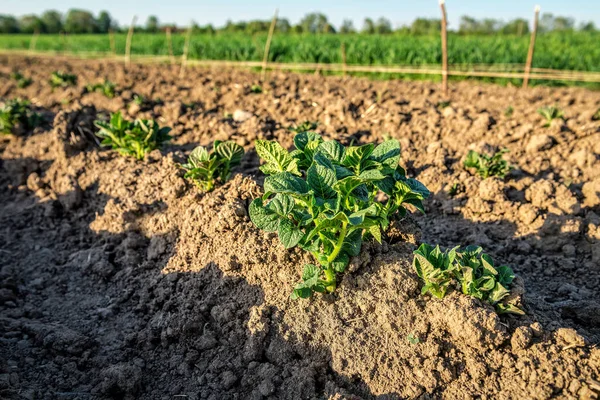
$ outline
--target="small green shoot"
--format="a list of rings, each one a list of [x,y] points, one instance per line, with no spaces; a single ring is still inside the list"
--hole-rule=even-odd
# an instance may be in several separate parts
[[[14,72],[12,73],[11,73],[10,77],[17,82],[17,87],[20,88],[25,88],[29,86],[32,82],[32,79],[24,76],[20,73],[18,72]]]
[[[118,151],[121,155],[132,156],[140,160],[143,159],[146,153],[158,148],[170,139],[169,133],[172,128],[166,127],[159,127],[156,121],[137,119],[133,122],[125,120],[119,112],[112,114],[108,123],[103,121],[98,120],[94,122],[95,126],[101,129],[95,134],[102,139],[101,145],[109,146]]]
[[[99,92],[105,96],[109,98],[114,98],[116,94],[116,85],[108,80],[105,79],[103,83],[91,84],[86,85],[86,90],[90,93],[95,92]]]
[[[222,142],[218,140],[214,142],[212,151],[208,152],[206,148],[201,146],[196,147],[191,153],[186,164],[180,166],[186,171],[185,178],[192,180],[195,184],[203,190],[209,192],[213,190],[217,181],[223,184],[230,178],[232,168],[239,165],[244,154],[244,148],[232,141],[228,141]]]
[[[424,282],[421,292],[423,294],[429,293],[434,296],[441,299],[446,295],[448,289],[456,286],[460,287],[463,294],[475,297],[493,306],[499,314],[508,313],[521,315],[525,313],[515,305],[508,302],[507,299],[510,294],[510,287],[515,276],[511,268],[507,266],[502,266],[495,267],[492,258],[483,252],[482,248],[477,246],[468,246],[462,250],[458,247],[442,252],[438,246],[434,247],[424,242],[414,253],[413,265],[418,275]]]
[[[0,110],[0,133],[5,134],[13,134],[17,135],[26,130],[32,129],[39,125],[42,120],[40,115],[36,113],[31,109],[30,102],[26,100],[14,99],[6,102]]]
[[[141,106],[144,104],[145,100],[144,96],[142,95],[135,94],[133,98],[133,103],[139,106]]]
[[[451,101],[441,101],[437,103],[437,108],[439,109],[443,109],[449,107],[451,105]]]
[[[318,125],[318,122],[305,121],[295,126],[290,126],[288,129],[293,132],[299,133],[312,131],[316,129]]]
[[[263,91],[262,87],[259,85],[255,84],[251,86],[250,91],[251,93],[258,94],[262,93]]]
[[[592,117],[592,120],[596,121],[600,120],[600,108],[599,108]]]
[[[415,345],[419,343],[420,343],[420,338],[412,333],[411,333],[407,335],[407,340],[411,345]]]
[[[421,182],[407,177],[403,168],[399,166],[400,154],[400,143],[396,140],[387,141],[377,146],[370,144],[358,146],[345,147],[336,141],[325,141],[315,132],[301,132],[294,137],[295,150],[289,153],[278,142],[258,140],[255,146],[258,156],[266,162],[259,168],[267,175],[264,184],[264,196],[253,201],[249,208],[250,218],[257,227],[267,232],[276,232],[282,244],[287,248],[298,246],[312,254],[318,265],[305,264],[301,282],[294,287],[292,298],[308,298],[315,292],[333,292],[337,284],[337,275],[345,271],[351,257],[359,255],[363,239],[372,238],[381,243],[383,233],[387,230],[391,219],[405,214],[408,204],[424,213],[422,201],[429,196],[429,191]],[[386,198],[381,202],[376,200],[381,196]]]
[[[494,176],[501,178],[504,178],[511,169],[511,167],[508,162],[503,158],[503,154],[507,153],[509,149],[502,149],[490,156],[478,153],[472,150],[469,151],[464,162],[464,167],[468,169],[475,169],[475,172],[483,179]]]
[[[513,117],[512,116],[514,112],[514,108],[512,106],[508,106],[505,110],[504,112],[504,116],[507,118]]]
[[[448,191],[448,195],[451,197],[453,197],[460,193],[464,192],[465,190],[464,186],[460,183],[458,182],[454,182]]]
[[[77,82],[77,76],[73,74],[66,73],[59,71],[54,71],[51,75],[50,80],[50,84],[53,88],[62,87],[74,86]]]
[[[543,127],[549,127],[554,119],[564,119],[564,115],[563,111],[558,108],[554,106],[550,106],[548,107],[543,107],[537,110],[538,114],[540,114],[546,121],[546,122]]]

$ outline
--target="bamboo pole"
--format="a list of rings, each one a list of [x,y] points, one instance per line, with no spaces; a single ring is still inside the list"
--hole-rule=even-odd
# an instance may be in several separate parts
[[[192,26],[191,23],[187,30],[184,46],[179,76],[182,78],[185,76],[185,69],[187,65],[188,59],[187,61],[188,55],[190,42],[191,38]]]
[[[35,52],[36,43],[39,35],[39,30],[37,29],[35,29],[30,43],[29,52],[31,53]]]
[[[129,27],[128,33],[126,41],[126,47],[125,64],[129,66],[131,59],[131,46],[132,38],[136,21],[137,21],[137,15],[132,18],[131,24]]]
[[[526,64],[523,79],[523,88],[527,88],[528,86],[531,69],[532,62],[534,53],[535,42],[536,38],[536,34],[538,26],[538,22],[540,10],[540,6],[536,4],[535,8],[533,29],[532,29]]]
[[[445,4],[445,0],[439,0],[439,4],[441,9],[442,16],[441,23],[441,32],[442,54],[442,91],[444,96],[447,97],[448,95],[448,69],[447,46],[447,18]]]
[[[174,56],[172,44],[171,29],[172,28],[168,27],[166,29],[166,36],[168,48],[169,55],[171,63],[172,64],[176,63],[175,62],[175,58]]]
[[[109,29],[108,32],[109,36],[109,40],[111,52],[113,56],[116,56],[116,45],[114,31],[111,29]]]
[[[346,53],[345,42],[342,42],[341,45],[341,50],[343,69],[343,75],[345,78],[347,74],[347,70]]]
[[[278,9],[276,9],[271,23],[266,43],[263,58],[262,68],[261,75],[261,82],[264,82],[266,75],[266,71],[268,62],[268,58],[270,46],[276,23],[278,15]]]

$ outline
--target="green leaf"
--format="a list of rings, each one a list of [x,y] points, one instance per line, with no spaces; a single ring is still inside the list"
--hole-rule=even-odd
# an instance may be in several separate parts
[[[256,198],[258,199],[253,200],[249,207],[249,215],[251,220],[258,228],[267,232],[274,232],[278,230],[280,216],[275,213],[271,210],[263,206],[263,202],[261,198]]]
[[[343,242],[342,250],[350,256],[359,256],[362,242],[362,229],[357,229],[348,234],[345,238]]]
[[[299,229],[288,219],[280,219],[279,222],[278,232],[278,236],[285,248],[290,248],[295,246],[299,243],[303,236],[303,232]]]
[[[360,170],[365,162],[372,153],[374,149],[374,144],[367,144],[362,146],[354,146],[347,148],[346,153],[344,160],[342,164],[347,167],[356,170]]]
[[[380,171],[378,170],[368,170],[361,173],[360,172],[359,178],[363,181],[368,182],[381,180],[387,177]]]
[[[376,147],[371,155],[371,158],[380,163],[387,166],[395,169],[398,165],[400,158],[401,150],[399,141],[395,139],[391,139],[384,142]]]
[[[336,164],[342,164],[345,157],[346,149],[338,142],[333,140],[331,141],[326,141],[320,144],[317,149],[317,153],[323,154],[329,159]]]
[[[272,174],[284,172],[288,172],[296,175],[300,175],[300,171],[298,170],[297,161],[291,157],[291,156],[278,142],[272,141],[257,140],[255,143],[255,149],[260,158],[264,160],[267,163],[260,168],[266,174]]]
[[[349,258],[348,254],[345,253],[341,253],[332,263],[331,261],[331,266],[336,273],[340,273],[344,272],[349,263]]]
[[[510,267],[506,266],[499,266],[497,270],[498,274],[498,281],[504,286],[508,286],[511,284],[515,277],[513,270]]]
[[[316,142],[321,143],[322,139],[320,135],[314,132],[307,131],[309,132],[301,132],[294,136],[294,143],[295,147],[305,153],[306,146],[311,142]]]
[[[265,193],[278,193],[302,195],[307,193],[309,189],[305,181],[289,172],[282,172],[275,175],[269,176],[265,179],[264,186]]]
[[[244,150],[243,147],[232,141],[221,142],[216,140],[214,144],[214,149],[217,155],[223,159],[228,160],[231,165],[239,164],[244,154]]]
[[[333,188],[333,186],[337,181],[334,170],[325,167],[316,163],[313,163],[307,172],[307,182],[309,186],[314,192],[316,196],[325,199],[331,199],[336,197],[336,192]]]

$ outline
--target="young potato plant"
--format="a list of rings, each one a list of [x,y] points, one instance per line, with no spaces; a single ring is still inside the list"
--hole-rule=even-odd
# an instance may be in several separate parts
[[[12,73],[11,73],[10,77],[17,82],[17,87],[20,88],[25,88],[29,86],[32,82],[32,79],[24,76],[20,73],[18,72],[14,72]]]
[[[54,71],[51,75],[50,80],[50,84],[53,88],[62,87],[74,86],[77,82],[77,76],[73,74],[66,73],[59,71]]]
[[[290,126],[288,129],[293,132],[299,133],[313,131],[317,128],[318,124],[318,122],[305,121],[295,126]]]
[[[301,132],[294,137],[295,150],[289,153],[278,142],[258,140],[255,145],[258,156],[266,162],[259,168],[267,175],[264,184],[264,195],[251,203],[249,209],[250,218],[257,227],[268,232],[277,232],[280,241],[287,248],[298,246],[312,254],[317,263],[305,265],[301,282],[294,287],[292,298],[308,298],[315,292],[334,292],[337,282],[336,275],[345,271],[351,257],[359,254],[363,239],[371,237],[380,242],[393,217],[406,214],[406,206],[410,205],[423,212],[422,200],[430,196],[427,188],[417,180],[407,177],[403,168],[399,166],[400,146],[398,140],[389,140],[377,146],[370,144],[346,147],[335,141],[325,141],[315,132]],[[375,199],[386,197],[381,203]]]
[[[476,152],[472,150],[469,151],[464,161],[464,167],[467,169],[474,169],[477,174],[483,179],[494,176],[501,178],[504,178],[506,175],[512,168],[509,164],[503,157],[504,154],[508,152],[508,149],[502,149],[490,156]]]
[[[91,93],[96,91],[101,93],[105,96],[109,98],[114,98],[116,94],[116,85],[108,80],[105,79],[103,83],[91,84],[86,85],[87,92]]]
[[[460,287],[462,293],[479,299],[493,306],[499,314],[508,313],[523,315],[525,313],[515,305],[507,302],[506,298],[510,295],[510,287],[515,276],[511,268],[503,265],[495,267],[492,258],[483,252],[482,248],[477,246],[468,246],[462,250],[458,247],[442,252],[438,246],[434,247],[424,242],[414,253],[413,265],[418,275],[423,281],[422,294],[429,293],[438,298],[442,299],[450,287]]]
[[[564,119],[564,116],[563,111],[558,108],[554,106],[550,106],[548,107],[543,107],[537,110],[538,114],[540,114],[546,121],[546,122],[543,127],[549,127],[554,119]]]
[[[263,92],[263,90],[261,86],[256,84],[253,84],[250,89],[250,92],[255,94],[259,94]]]
[[[26,100],[14,99],[6,102],[0,110],[0,133],[5,134],[20,134],[25,130],[32,129],[39,125],[42,120],[39,114],[36,113],[31,109],[30,102]]]
[[[158,148],[170,139],[169,133],[171,129],[170,127],[159,127],[156,121],[137,119],[133,122],[125,120],[119,112],[112,114],[108,123],[103,121],[98,120],[94,122],[95,126],[101,129],[95,134],[102,139],[101,145],[109,146],[118,151],[121,155],[133,156],[140,160],[143,159],[146,153]]]
[[[180,165],[186,172],[184,177],[191,180],[199,187],[203,190],[209,192],[213,190],[217,181],[223,184],[230,178],[232,168],[239,165],[244,154],[244,148],[232,141],[227,141],[223,142],[218,140],[213,142],[213,148],[210,153],[205,147],[199,146],[194,149],[191,153],[186,164]]]

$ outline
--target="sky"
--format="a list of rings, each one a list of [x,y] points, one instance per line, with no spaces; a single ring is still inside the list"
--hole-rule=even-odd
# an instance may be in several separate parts
[[[334,26],[339,27],[344,19],[352,19],[355,27],[360,29],[365,17],[376,19],[383,16],[390,20],[395,27],[411,23],[417,17],[439,18],[439,9],[438,0],[370,0],[366,1],[348,0],[325,1],[309,0],[286,2],[275,0],[232,0],[223,2],[195,0],[86,0],[85,2],[69,0],[2,0],[0,13],[18,16],[31,13],[39,14],[48,9],[55,9],[64,13],[71,8],[80,8],[92,11],[96,16],[100,10],[107,10],[122,25],[128,25],[134,15],[138,15],[138,24],[144,23],[149,15],[157,15],[161,23],[175,23],[181,26],[188,25],[192,19],[201,25],[211,23],[216,26],[223,26],[228,19],[235,20],[270,19],[277,7],[281,17],[288,18],[291,23],[297,23],[306,13],[315,11],[324,12]],[[584,21],[592,21],[600,28],[600,0],[450,0],[446,1],[450,29],[458,28],[460,16],[467,15],[477,18],[493,18],[507,21],[519,17],[531,19],[535,5],[540,4],[542,13],[546,12],[574,18],[577,23]]]

